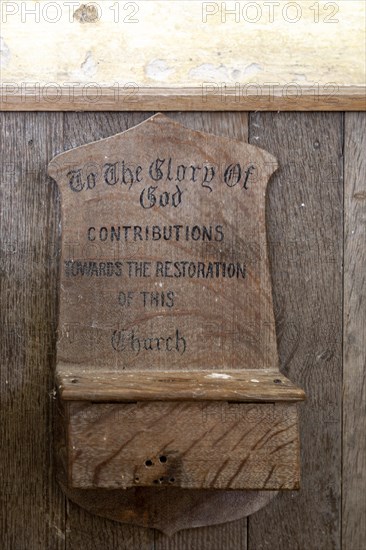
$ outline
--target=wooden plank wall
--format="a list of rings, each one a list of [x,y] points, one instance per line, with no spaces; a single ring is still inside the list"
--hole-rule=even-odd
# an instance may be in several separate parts
[[[1,268],[0,475],[0,546],[6,550],[97,550],[169,550],[339,550],[363,550],[366,535],[365,498],[366,447],[365,442],[365,280],[366,114],[316,113],[167,113],[190,127],[245,140],[265,148],[279,159],[281,167],[270,184],[267,216],[274,291],[274,301],[282,371],[306,390],[308,400],[301,408],[302,491],[282,494],[251,518],[224,525],[183,531],[170,538],[151,530],[119,524],[90,515],[64,499],[53,478],[51,414],[57,304],[59,206],[57,189],[46,177],[46,167],[50,159],[59,152],[122,131],[147,118],[150,113],[0,113],[1,182],[0,193]]]
[[[302,490],[298,493],[283,493],[268,506],[249,520],[249,539],[256,550],[268,548],[299,550],[311,549],[334,550],[341,548],[341,508],[342,418],[342,274],[343,238],[343,191],[342,178],[343,116],[338,113],[299,113],[294,115],[251,114],[253,132],[249,138],[276,155],[281,167],[273,181],[269,199],[268,222],[269,238],[272,243],[270,255],[274,288],[274,305],[279,335],[280,368],[307,393],[307,403],[301,408],[300,427],[302,451]]]

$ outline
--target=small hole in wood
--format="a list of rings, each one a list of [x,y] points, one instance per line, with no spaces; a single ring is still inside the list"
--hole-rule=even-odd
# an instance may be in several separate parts
[[[164,482],[164,478],[162,476],[159,481],[160,481],[160,483]]]
[[[174,483],[175,482],[175,478],[173,477],[172,476],[169,480],[170,483]]]
[[[280,384],[283,382],[279,379],[274,379],[273,383],[274,382],[276,384]]]
[[[159,461],[162,463],[166,463],[167,461],[167,457],[164,455],[162,455],[159,457]]]
[[[150,467],[154,465],[153,464],[152,460],[149,459],[145,461],[145,465],[146,467]]]
[[[139,482],[139,478],[137,475],[135,478],[135,482],[138,483]]]
[[[159,484],[159,480],[157,479],[156,479],[152,482],[155,484]]]
[[[71,383],[74,384],[78,383],[78,379],[73,379],[72,378]]]

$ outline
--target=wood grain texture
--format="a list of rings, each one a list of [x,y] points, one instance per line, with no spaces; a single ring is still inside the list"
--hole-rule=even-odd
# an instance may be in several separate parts
[[[246,520],[241,520],[227,523],[222,525],[213,525],[209,527],[192,529],[179,532],[169,538],[162,533],[156,532],[155,539],[155,549],[160,550],[246,550],[247,546],[247,541]]]
[[[342,200],[342,115],[326,113],[312,114],[274,114],[252,114],[250,118],[250,141],[264,147],[278,157],[281,168],[273,178],[268,201],[268,223],[271,270],[274,288],[274,303],[278,334],[281,370],[305,390],[307,400],[300,410],[301,457],[302,471],[300,492],[296,494],[282,494],[269,505],[249,519],[249,546],[258,550],[284,548],[294,550],[320,548],[324,550],[340,549],[341,471],[342,330]]]
[[[305,398],[304,392],[276,370],[229,370],[224,372],[202,371],[187,371],[147,372],[135,371],[129,372],[101,371],[70,365],[58,365],[56,379],[61,399],[65,400],[102,402],[135,400],[140,401],[174,401],[185,400],[200,401],[204,400],[215,401],[255,402],[300,401]]]
[[[76,364],[83,368],[103,371],[144,370],[156,371],[278,368],[272,300],[266,244],[265,215],[265,198],[268,179],[277,167],[276,159],[263,150],[239,141],[192,130],[160,113],[126,132],[73,149],[54,158],[49,165],[49,173],[57,182],[61,191],[62,219],[61,283],[58,352],[58,363]],[[132,299],[126,304],[120,300],[127,293]],[[94,185],[85,184],[92,177]],[[147,267],[141,273],[140,265]]]
[[[125,489],[131,487],[152,487],[158,485],[180,487],[187,489],[237,489],[262,490],[297,489],[299,485],[299,442],[297,408],[294,404],[283,403],[271,404],[236,404],[208,402],[153,402],[144,403],[114,404],[98,404],[86,402],[71,402],[66,405],[69,484],[71,488],[90,489]]]
[[[181,111],[226,111],[230,112],[257,111],[366,111],[366,88],[362,86],[345,86],[332,83],[319,87],[296,84],[271,86],[253,84],[231,87],[219,82],[213,82],[194,88],[183,88],[146,87],[120,88],[116,95],[116,89],[98,86],[93,89],[93,85],[88,84],[87,88],[63,87],[35,87],[32,92],[32,84],[25,86],[12,83],[0,89],[0,111],[103,111],[166,111],[170,110]]]
[[[49,158],[61,151],[62,116],[55,114],[20,114],[10,113],[1,115],[0,126],[1,175],[0,180],[1,279],[0,408],[1,444],[0,477],[1,510],[0,515],[0,546],[6,550],[31,548],[37,550],[48,548],[60,550],[65,547],[65,498],[55,481],[52,454],[52,434],[51,409],[54,381],[56,327],[58,259],[58,234],[57,215],[59,211],[58,192],[47,176],[46,165]]]
[[[224,137],[235,139],[248,143],[248,112],[238,112],[233,115],[223,113],[218,111],[208,112],[190,112],[182,111],[180,112],[172,111],[164,113],[170,118],[179,122],[185,126],[194,130],[201,131]]]
[[[154,527],[169,536],[182,529],[187,530],[187,541],[191,532],[196,533],[189,528],[206,526],[200,533],[206,532],[206,536],[210,539],[208,526],[230,522],[231,527],[234,520],[241,520],[236,522],[233,534],[245,531],[246,521],[245,516],[255,512],[269,502],[277,495],[276,491],[190,490],[159,485],[147,489],[138,487],[124,490],[87,490],[73,489],[68,486],[67,475],[67,447],[66,430],[67,426],[62,417],[65,413],[64,401],[56,400],[55,405],[59,412],[53,417],[58,420],[55,425],[58,464],[57,473],[58,480],[68,498],[90,512],[94,516],[99,515],[120,521],[132,521],[137,525]],[[215,527],[215,533],[227,532],[226,525]],[[203,536],[200,542],[205,543]],[[107,523],[110,527],[115,524]],[[148,532],[142,530],[140,534]],[[200,540],[200,536],[193,538]]]
[[[109,549],[114,550],[132,550],[136,549],[147,550],[154,550],[154,531],[142,527],[123,524],[112,521],[98,516],[88,512],[68,500],[67,509],[67,541],[65,547],[66,549],[91,550]]]
[[[345,215],[344,248],[344,341],[343,354],[344,358],[343,381],[344,385],[343,404],[343,447],[342,492],[343,502],[342,525],[343,550],[362,550],[366,539],[366,374],[365,358],[366,354],[366,277],[365,273],[366,259],[366,135],[366,115],[359,113],[345,114],[345,192],[344,203]]]
[[[65,115],[68,127],[64,144],[58,115],[11,114],[1,113],[1,150],[5,160],[0,169],[8,171],[7,160],[22,158],[30,168],[25,178],[10,168],[10,177],[2,178],[1,222],[2,242],[2,276],[1,281],[2,301],[1,316],[8,319],[8,325],[2,322],[1,403],[1,482],[7,493],[1,492],[0,541],[3,550],[70,548],[74,550],[120,549],[197,550],[246,549],[246,519],[222,525],[189,529],[170,538],[160,533],[123,525],[91,515],[68,500],[66,529],[62,519],[64,499],[48,469],[51,444],[49,440],[48,401],[53,384],[54,338],[50,343],[48,331],[39,338],[38,326],[49,328],[48,323],[56,325],[56,280],[51,278],[49,263],[42,260],[46,243],[54,242],[57,222],[57,197],[53,189],[52,198],[44,195],[42,171],[54,154],[68,148],[111,135],[145,119],[149,114],[74,113]],[[307,391],[307,403],[301,406],[302,464],[302,487],[300,493],[278,497],[265,509],[250,517],[250,550],[340,549],[340,385],[339,368],[341,357],[339,319],[341,300],[340,284],[341,196],[339,157],[343,130],[337,114],[252,114],[251,139],[274,153],[284,168],[270,185],[269,217],[270,223],[270,243],[281,369]],[[353,367],[356,363],[356,381],[362,374],[361,360],[356,358],[351,338],[347,346],[347,372],[345,376],[343,546],[344,550],[363,550],[364,538],[362,478],[354,471],[364,464],[362,387],[354,384]],[[246,132],[246,114],[198,113],[168,113],[179,120],[190,121],[197,128],[239,138]],[[363,132],[364,118],[352,113],[347,124],[353,138],[345,144],[345,155],[349,160],[345,181],[353,212],[357,212],[357,228],[352,227],[353,213],[348,223],[350,231],[362,227],[361,197],[353,198],[349,172],[355,173],[355,155],[362,168],[362,157],[357,157]],[[362,286],[360,267],[348,304],[348,330],[356,330],[358,339],[363,336],[349,320],[363,318],[356,294]],[[362,265],[362,235],[348,247],[348,260]],[[34,154],[29,153],[31,136],[36,136]],[[220,513],[222,507],[217,501],[209,502]],[[360,426],[361,436],[357,441],[353,436]],[[300,157],[303,163],[297,171],[295,163]],[[234,505],[239,510],[244,505],[237,500]],[[12,330],[20,322],[21,332]],[[37,489],[33,481],[43,480]],[[348,280],[353,280],[353,272],[349,270]]]

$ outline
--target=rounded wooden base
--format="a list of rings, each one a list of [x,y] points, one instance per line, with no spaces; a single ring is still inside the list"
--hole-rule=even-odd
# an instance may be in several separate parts
[[[276,496],[278,491],[235,491],[213,490],[197,490],[173,488],[139,488],[123,490],[87,490],[69,489],[63,486],[63,490],[70,499],[93,514],[124,523],[128,523],[157,529],[169,536],[182,529],[218,524],[237,520],[252,514],[266,505]]]

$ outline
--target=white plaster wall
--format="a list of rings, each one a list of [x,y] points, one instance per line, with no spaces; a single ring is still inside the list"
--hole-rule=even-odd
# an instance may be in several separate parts
[[[62,84],[95,82],[102,85],[124,84],[131,81],[140,86],[200,86],[204,82],[214,82],[232,85],[239,83],[276,83],[283,84],[294,82],[304,85],[335,83],[339,85],[361,85],[365,83],[365,0],[339,0],[335,2],[300,0],[296,2],[278,1],[271,7],[271,1],[203,2],[196,0],[137,0],[133,2],[101,0],[97,2],[35,0],[15,1],[1,0],[0,54],[2,83],[55,83]],[[79,14],[99,15],[97,20],[82,23],[73,14],[79,8]],[[236,15],[231,15],[224,11],[236,8]],[[83,9],[84,4],[93,4],[95,8]]]

